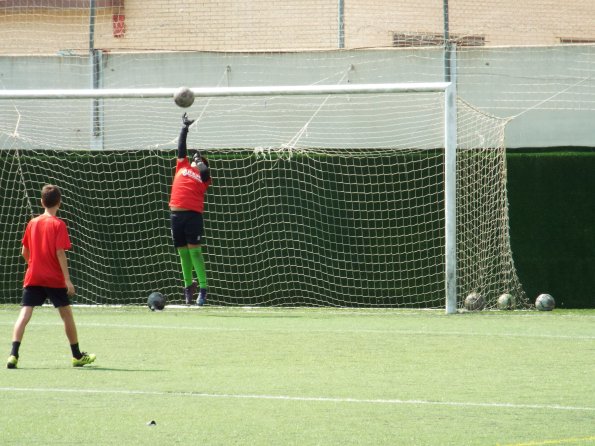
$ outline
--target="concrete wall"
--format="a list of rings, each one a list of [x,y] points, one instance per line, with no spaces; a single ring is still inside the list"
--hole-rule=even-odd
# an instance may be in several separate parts
[[[595,146],[595,138],[592,124],[595,120],[595,108],[591,99],[595,83],[586,67],[595,66],[595,46],[557,46],[532,48],[501,48],[466,50],[458,54],[458,89],[460,97],[483,111],[504,118],[516,116],[507,126],[506,143],[508,147]],[[315,84],[401,82],[424,82],[441,81],[443,77],[442,52],[438,49],[393,49],[282,53],[215,53],[203,52],[173,53],[107,54],[103,57],[102,83],[104,88],[202,86],[306,85]],[[4,89],[53,88],[89,88],[91,82],[89,62],[85,59],[64,56],[0,57],[0,80]],[[59,104],[29,102],[27,106],[42,125],[59,128],[64,118],[51,112],[60,109]],[[69,134],[59,135],[65,146],[86,144],[87,139],[80,136],[88,131],[89,117],[82,112],[68,115],[68,121],[79,121],[75,140],[69,143]],[[0,130],[10,131],[10,126],[17,118],[13,104],[0,100]],[[163,103],[163,118],[174,120],[180,111],[168,101]],[[165,129],[157,125],[146,130],[147,144]],[[120,141],[126,128],[120,125],[119,130],[106,136]],[[111,116],[106,109],[106,119],[122,120],[120,115]],[[273,124],[282,132],[283,120],[276,120]],[[42,121],[39,114],[47,114]]]
[[[595,146],[595,108],[593,100],[595,89],[595,79],[591,68],[595,62],[595,46],[580,46],[479,49],[461,52],[458,57],[459,77],[458,88],[460,97],[482,110],[500,117],[513,118],[507,126],[506,143],[508,147],[538,147]]]

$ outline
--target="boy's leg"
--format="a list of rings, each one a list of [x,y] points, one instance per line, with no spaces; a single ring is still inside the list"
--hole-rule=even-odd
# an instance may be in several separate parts
[[[73,358],[72,362],[74,367],[79,367],[94,362],[96,358],[96,354],[89,354],[80,351],[77,332],[76,325],[72,311],[72,307],[69,305],[57,307],[64,324],[66,335],[70,344]]]
[[[187,246],[183,247],[179,247],[177,248],[180,259],[184,284],[185,287],[192,285],[193,279],[192,272],[193,266],[189,251]]]
[[[23,288],[20,313],[14,325],[13,332],[13,340],[11,354],[7,363],[7,368],[16,368],[19,356],[19,350],[24,334],[26,327],[32,316],[34,307],[42,305],[46,299],[46,293],[44,288],[39,286],[28,286]]]
[[[177,249],[180,257],[182,269],[183,278],[184,282],[184,289],[185,303],[189,305],[193,303],[193,296],[196,289],[196,285],[193,281],[193,274],[192,276],[193,266],[191,256],[188,247],[184,246],[185,247],[178,247]]]
[[[33,311],[34,307],[30,306],[22,306],[17,320],[14,325],[13,332],[13,342],[17,342],[20,344],[23,338],[26,327],[31,318]]]
[[[24,334],[27,325],[31,318],[34,307],[30,306],[22,306],[18,318],[14,325],[11,352],[7,362],[7,368],[16,368],[17,366],[19,355],[19,350]]]
[[[193,304],[193,297],[196,287],[195,283],[193,282],[192,269],[193,269],[192,262],[188,248],[186,238],[186,226],[190,214],[187,212],[172,212],[171,217],[171,230],[174,247],[177,249],[180,259],[184,284],[184,295],[186,304]]]
[[[77,330],[72,311],[72,307],[69,305],[65,306],[58,307],[59,313],[64,323],[65,332],[69,342],[71,346],[74,345],[78,345],[78,337]]]
[[[207,288],[207,282],[205,261],[203,255],[201,246],[196,246],[192,247],[189,247],[189,250],[192,261],[193,266],[197,276],[200,288]]]
[[[207,283],[205,260],[203,255],[201,246],[189,246],[189,250],[192,261],[192,263],[198,279],[200,289],[198,301],[197,300],[198,305],[203,305],[206,301],[206,296],[208,284]]]
[[[205,263],[201,245],[204,241],[204,223],[202,213],[195,212],[190,214],[190,219],[186,231],[186,239],[193,267],[196,273],[200,289],[197,301],[198,306],[204,305],[206,301],[207,285],[207,281]]]

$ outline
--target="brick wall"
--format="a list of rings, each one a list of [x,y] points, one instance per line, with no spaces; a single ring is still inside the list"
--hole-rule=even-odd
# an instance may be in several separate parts
[[[182,0],[174,2],[166,0],[124,0],[123,6],[98,7],[95,34],[95,47],[112,51],[129,50],[279,51],[288,50],[329,49],[338,48],[338,0],[253,0],[249,1],[225,0]],[[457,37],[469,35],[483,36],[486,45],[550,45],[559,43],[561,38],[595,39],[595,0],[450,0],[450,32]],[[89,44],[89,8],[35,8],[14,6],[28,2],[0,2],[0,54],[53,53],[66,50],[85,53]],[[441,35],[443,29],[442,2],[435,0],[419,0],[415,2],[384,0],[350,0],[344,2],[345,48],[384,47],[393,45],[393,33]],[[113,15],[125,18],[125,34],[121,37],[114,37]]]

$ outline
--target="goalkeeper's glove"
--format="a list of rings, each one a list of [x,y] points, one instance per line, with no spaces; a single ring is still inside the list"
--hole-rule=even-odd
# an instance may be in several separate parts
[[[189,118],[187,114],[188,113],[184,113],[182,119],[183,124],[187,129],[193,122],[194,124],[195,120],[189,119]]]

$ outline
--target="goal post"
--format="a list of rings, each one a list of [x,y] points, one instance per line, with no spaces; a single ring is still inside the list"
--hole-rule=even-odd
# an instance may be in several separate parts
[[[492,306],[503,291],[522,294],[509,247],[503,135],[504,122],[460,103],[450,82],[421,83],[192,88],[197,99],[191,109],[178,109],[173,103],[174,88],[59,90],[0,90],[0,155],[3,159],[0,183],[9,192],[0,203],[0,224],[8,235],[3,245],[1,288],[9,303],[17,302],[23,266],[17,254],[21,233],[29,216],[39,212],[37,195],[44,182],[56,183],[66,191],[62,214],[73,232],[72,274],[78,285],[78,303],[113,304],[144,303],[151,291],[162,291],[171,303],[182,303],[180,271],[169,237],[167,203],[181,113],[185,111],[198,120],[189,133],[189,148],[199,148],[210,157],[214,180],[206,205],[206,252],[211,304],[227,305],[339,306],[390,308],[445,308],[448,314],[457,311],[466,292],[483,292]],[[93,148],[93,129],[89,127],[92,99],[102,100],[102,148]]]
[[[457,266],[457,223],[456,202],[457,198],[456,187],[456,178],[457,174],[456,163],[457,135],[457,115],[456,82],[451,82],[445,89],[444,143],[445,153],[444,170],[445,220],[445,310],[447,314],[457,313],[457,276],[456,272]]]

